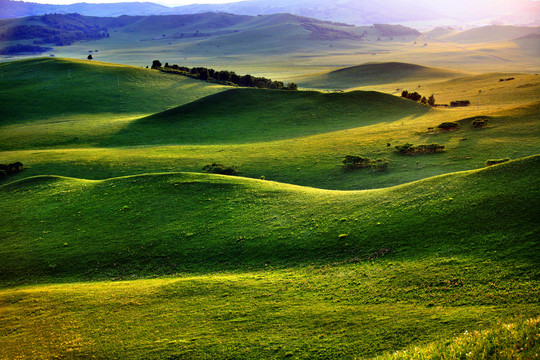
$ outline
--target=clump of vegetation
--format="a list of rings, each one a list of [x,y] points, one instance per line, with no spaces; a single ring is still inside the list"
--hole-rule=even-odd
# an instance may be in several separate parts
[[[211,163],[213,164],[206,165],[203,167],[203,171],[210,173],[216,174],[229,175],[238,175],[239,172],[233,167],[217,163]]]
[[[396,151],[401,154],[412,155],[443,152],[445,146],[437,143],[427,144],[423,144],[416,146],[409,143],[404,144],[395,146]]]
[[[516,79],[513,77],[509,77],[511,78],[503,78],[499,79],[499,83],[500,82],[510,81]]]
[[[433,94],[427,98],[423,96],[417,92],[411,92],[411,93],[406,90],[402,90],[401,96],[407,99],[415,101],[419,101],[421,104],[428,105],[432,107],[434,107],[436,104],[435,98]]]
[[[343,161],[344,169],[349,170],[360,169],[365,168],[369,168],[375,171],[386,171],[388,168],[388,159],[371,159],[366,157],[351,155],[346,155]]]
[[[23,169],[23,164],[20,162],[17,162],[6,165],[7,164],[0,164],[0,180],[6,178],[11,175],[21,172]]]
[[[494,165],[499,164],[510,161],[510,159],[508,158],[503,158],[501,159],[491,159],[486,161],[486,165],[489,166],[490,166]]]
[[[437,127],[442,130],[449,131],[457,130],[459,127],[459,123],[455,122],[444,122],[440,124]]]
[[[291,82],[286,87],[282,81],[274,81],[270,79],[262,77],[255,77],[251,75],[239,75],[232,71],[224,70],[218,71],[211,68],[199,67],[189,68],[184,66],[170,65],[167,63],[163,66],[159,60],[154,60],[150,68],[159,70],[163,72],[181,75],[196,79],[224,85],[246,87],[252,87],[270,89],[289,90],[294,91],[298,90],[297,84]]]
[[[451,101],[450,103],[450,107],[463,107],[470,106],[470,101],[468,100],[459,100],[455,101]]]
[[[482,128],[486,127],[489,120],[489,118],[484,116],[482,116],[474,119],[471,124],[473,128]]]

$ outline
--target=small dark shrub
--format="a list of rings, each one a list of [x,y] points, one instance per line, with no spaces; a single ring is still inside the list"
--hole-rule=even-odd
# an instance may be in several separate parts
[[[450,104],[451,107],[463,107],[471,105],[469,100],[458,100],[456,101],[451,101]]]
[[[343,163],[345,168],[350,169],[365,168],[370,167],[372,161],[370,158],[358,156],[348,155],[344,157]]]
[[[404,143],[406,144],[395,146],[396,151],[402,154],[406,154],[410,153],[414,151],[414,145],[409,143]]]
[[[23,164],[20,162],[17,162],[6,165],[4,164],[0,164],[0,179],[3,179],[11,175],[21,172],[23,169]]]
[[[437,143],[434,143],[430,144],[418,145],[415,149],[417,154],[418,153],[434,153],[441,152],[443,151],[445,146]]]
[[[474,120],[473,121],[471,124],[473,128],[482,128],[486,127],[488,122],[488,118],[479,117]]]
[[[401,154],[414,155],[418,154],[435,153],[442,152],[445,146],[437,143],[428,144],[424,144],[416,146],[409,143],[403,145],[399,145],[395,147],[397,152]]]
[[[459,124],[456,122],[443,122],[437,126],[438,128],[443,130],[450,131],[456,130],[459,128]]]
[[[238,175],[238,171],[232,167],[221,164],[216,163],[212,163],[212,164],[204,166],[203,171],[210,173],[226,175]]]
[[[502,159],[491,159],[486,161],[486,165],[489,166],[490,166],[506,162],[510,160],[509,158],[504,158]]]
[[[372,169],[374,171],[386,171],[388,167],[388,159],[377,159],[375,160],[365,157],[351,155],[347,155],[343,160],[344,168],[350,170],[368,168]]]

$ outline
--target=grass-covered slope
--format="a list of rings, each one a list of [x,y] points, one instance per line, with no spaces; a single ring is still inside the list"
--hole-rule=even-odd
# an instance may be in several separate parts
[[[480,170],[452,174],[384,190],[352,192],[325,191],[257,180],[198,174],[154,174],[98,181],[53,177],[35,177],[0,186],[6,216],[0,218],[3,230],[0,245],[1,279],[4,289],[0,291],[0,344],[5,358],[92,358],[161,359],[167,358],[224,359],[297,358],[301,359],[364,358],[403,349],[388,358],[405,358],[410,354],[421,358],[435,347],[442,351],[445,346],[476,352],[494,348],[509,354],[533,354],[538,344],[533,323],[523,321],[538,314],[539,155]],[[19,286],[39,282],[69,282],[82,279],[129,280],[125,281]],[[509,335],[498,327],[501,320],[525,325]],[[177,276],[158,279],[139,279],[168,274]],[[474,333],[479,342],[472,341],[462,333]],[[518,336],[533,334],[528,340]],[[473,331],[488,329],[479,335]]]
[[[308,88],[327,89],[349,89],[364,86],[397,83],[408,83],[412,81],[421,82],[440,80],[464,76],[466,73],[453,70],[429,67],[414,64],[395,62],[387,62],[383,63],[369,63],[361,65],[339,69],[326,73],[318,75],[301,78],[297,80],[300,86]]]
[[[342,94],[325,94],[317,92],[291,92],[279,90],[233,89],[201,99],[185,105],[132,122],[129,127],[102,142],[102,146],[142,145],[149,144],[238,144],[294,138],[377,124],[383,122],[391,122],[410,116],[420,116],[430,111],[427,107],[389,95],[375,92],[353,92]]]
[[[2,75],[0,82],[0,98],[3,104],[0,108],[0,125],[54,118],[54,122],[73,118],[86,119],[106,116],[115,117],[138,116],[155,113],[221,91],[224,87],[179,76],[175,76],[137,67],[81,60],[50,58],[38,58],[4,63],[0,63],[0,71]]]
[[[265,264],[284,266],[363,258],[382,248],[389,249],[397,259],[412,260],[439,253],[518,262],[527,268],[538,261],[538,175],[540,157],[536,156],[481,170],[452,174],[383,190],[340,192],[304,188],[264,181],[213,175],[187,174],[144,175],[99,181],[92,181],[55,177],[34,177],[0,186],[4,212],[0,224],[4,230],[0,251],[2,266],[0,277],[5,284],[70,279],[97,279],[110,276],[150,275],[183,272],[203,272],[242,268],[263,268]]]

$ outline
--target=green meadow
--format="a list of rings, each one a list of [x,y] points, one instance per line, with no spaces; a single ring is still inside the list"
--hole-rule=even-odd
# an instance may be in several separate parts
[[[1,63],[0,164],[22,161],[25,170],[0,181],[2,204],[0,244],[0,359],[261,359],[468,359],[535,359],[540,351],[539,324],[540,147],[538,121],[540,92],[538,74],[515,72],[480,73],[399,63],[373,63],[336,70],[271,71],[293,77],[303,89],[298,92],[227,87],[139,67],[59,58],[41,58]],[[399,97],[402,89],[435,96],[438,104],[470,99],[471,106],[460,108],[430,107]],[[342,161],[348,154],[387,161],[386,169],[346,169]],[[394,148],[404,144],[444,144],[442,153],[403,155]],[[205,173],[202,167],[214,163],[235,167],[238,177]],[[451,131],[437,127],[444,122],[458,123]],[[489,167],[486,162],[499,159],[509,160]],[[483,127],[473,126],[478,118],[487,121]]]

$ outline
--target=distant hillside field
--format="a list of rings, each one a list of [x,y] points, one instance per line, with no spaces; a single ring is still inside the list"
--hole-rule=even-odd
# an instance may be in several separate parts
[[[301,86],[308,88],[329,89],[349,89],[364,86],[394,83],[404,83],[412,81],[430,81],[441,80],[451,78],[463,77],[467,73],[445,69],[432,68],[418,65],[395,62],[387,63],[371,63],[335,70],[324,74],[303,78],[297,80]]]

